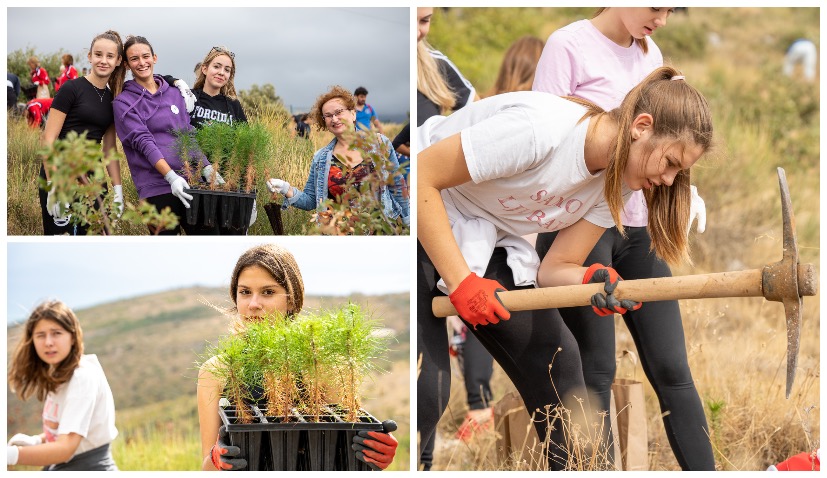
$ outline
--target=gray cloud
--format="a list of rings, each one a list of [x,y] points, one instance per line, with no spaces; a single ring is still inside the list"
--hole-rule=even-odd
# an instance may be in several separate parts
[[[306,111],[318,95],[336,83],[352,90],[361,84],[370,91],[368,102],[374,106],[380,118],[404,116],[410,109],[410,33],[408,8],[211,8],[7,8],[7,52],[32,46],[38,53],[47,54],[63,51],[82,57],[75,60],[78,67],[88,64],[86,57],[91,39],[97,34],[109,29],[117,30],[123,38],[130,34],[146,36],[159,56],[155,72],[180,77],[192,84],[194,80],[193,68],[214,45],[224,45],[236,53],[237,72],[235,82],[237,89],[248,89],[251,85],[271,83],[287,106],[297,111]]]

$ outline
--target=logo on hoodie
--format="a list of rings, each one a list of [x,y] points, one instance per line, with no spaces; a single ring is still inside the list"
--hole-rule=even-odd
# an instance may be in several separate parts
[[[179,114],[179,110],[175,104],[171,105],[171,110],[173,114],[177,115]]]

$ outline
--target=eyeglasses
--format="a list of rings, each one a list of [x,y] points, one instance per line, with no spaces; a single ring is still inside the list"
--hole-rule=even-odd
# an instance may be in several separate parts
[[[234,60],[236,54],[232,52],[223,47],[218,46],[214,46],[213,48],[212,46],[211,52],[213,51],[217,51],[217,52],[226,54],[231,57],[230,58]]]
[[[342,115],[345,112],[349,110],[345,108],[341,108],[341,109],[336,110],[331,113],[327,113],[323,114],[324,118],[329,120]]]

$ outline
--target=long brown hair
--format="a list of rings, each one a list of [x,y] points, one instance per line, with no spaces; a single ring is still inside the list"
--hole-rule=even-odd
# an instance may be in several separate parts
[[[687,83],[675,68],[664,66],[655,70],[627,94],[620,106],[608,112],[585,100],[573,97],[566,98],[588,108],[585,118],[594,117],[599,121],[604,115],[617,123],[618,131],[609,159],[605,177],[604,195],[618,229],[625,236],[625,232],[619,215],[624,205],[622,197],[623,174],[627,167],[632,139],[631,128],[634,120],[639,114],[647,113],[653,117],[653,138],[657,141],[677,141],[685,145],[695,144],[701,147],[704,154],[711,148],[713,135],[712,114],[706,99],[699,91]],[[644,191],[649,213],[648,230],[652,240],[651,248],[663,259],[673,265],[683,261],[691,263],[686,232],[689,216],[691,196],[689,170],[681,170],[676,176],[671,187],[662,185]]]
[[[213,47],[208,53],[197,67],[197,78],[192,89],[203,89],[206,79],[206,75],[202,72],[202,67],[206,66],[208,68],[211,63],[217,56],[224,55],[228,56],[231,60],[231,70],[230,75],[225,85],[221,87],[219,93],[233,100],[237,100],[237,94],[234,85],[234,76],[236,72],[236,66],[234,56],[230,51],[223,47]]]
[[[126,60],[124,46],[120,36],[115,30],[109,30],[96,36],[92,41],[90,45],[90,55],[96,42],[101,39],[105,39],[114,42],[117,46],[117,51],[121,61],[119,65],[115,67],[108,81],[109,87],[114,98],[120,94],[123,88],[126,72]]]
[[[496,81],[489,96],[514,91],[527,91],[532,89],[536,68],[544,47],[544,41],[534,36],[526,35],[515,41],[506,52],[503,58]]]
[[[642,38],[634,38],[633,41],[638,44],[644,54],[648,54],[648,43],[646,37]],[[599,7],[591,18],[595,18],[608,9],[610,7]]]
[[[39,401],[43,401],[49,392],[53,392],[61,385],[69,381],[78,365],[83,354],[83,334],[78,319],[70,308],[60,301],[47,301],[36,307],[25,323],[23,336],[18,344],[11,362],[8,377],[9,387],[21,400],[27,400],[30,396],[35,395]],[[45,319],[52,320],[73,336],[74,343],[68,356],[59,364],[53,368],[48,364],[42,361],[37,354],[33,341],[33,332],[38,322]]]

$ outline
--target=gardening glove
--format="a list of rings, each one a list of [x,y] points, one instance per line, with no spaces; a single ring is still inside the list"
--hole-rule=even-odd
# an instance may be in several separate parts
[[[382,423],[383,427],[383,431],[360,431],[354,436],[353,440],[352,449],[356,452],[355,457],[359,460],[364,462],[375,471],[380,471],[385,469],[392,463],[399,442],[389,433],[397,429],[397,425],[393,420],[388,420]]]
[[[257,207],[256,200],[254,199],[249,226],[251,226],[255,223],[257,216]]]
[[[289,191],[291,187],[287,181],[275,178],[271,178],[267,180],[266,184],[271,193],[275,193],[277,192],[285,196]]]
[[[225,181],[217,171],[214,171],[213,165],[208,165],[202,169],[202,174],[205,180],[209,183],[211,183],[213,174],[215,174],[215,182],[220,185],[225,184]]]
[[[117,217],[120,218],[123,213],[124,208],[123,189],[122,185],[114,185],[113,190],[114,188],[114,203],[117,204],[118,210]]]
[[[186,208],[190,208],[190,205],[188,201],[194,199],[191,195],[184,192],[184,189],[188,189],[189,185],[186,180],[177,174],[171,169],[163,178],[171,185],[171,193],[178,198],[179,198]]]
[[[40,435],[35,435],[31,436],[21,433],[16,434],[9,440],[8,445],[25,446],[31,446],[38,445],[42,443],[42,439]]]
[[[187,112],[190,113],[194,110],[195,104],[197,100],[195,96],[192,92],[187,84],[183,80],[179,79],[173,83],[179,90],[185,102],[186,106]]]
[[[489,279],[481,278],[472,272],[462,281],[454,292],[449,295],[449,299],[456,309],[460,317],[474,326],[481,325],[495,324],[502,320],[509,320],[510,312],[506,309],[497,295],[497,292],[506,290],[499,282]]]
[[[688,234],[693,222],[697,217],[697,228],[696,226],[697,233],[702,233],[705,231],[706,219],[706,209],[704,200],[698,195],[696,186],[690,186],[691,192],[691,202],[689,219],[689,223],[687,227],[687,234]]]
[[[229,470],[238,470],[247,467],[247,461],[243,458],[233,458],[240,454],[240,448],[236,446],[228,445],[228,435],[225,424],[219,428],[217,440],[211,450],[211,459],[214,466],[220,471]]]
[[[7,446],[7,465],[12,466],[17,464],[19,456],[19,450],[17,446]]]
[[[68,203],[64,203],[63,207],[65,215],[61,216],[61,213],[59,205],[56,199],[55,189],[53,185],[47,194],[46,208],[49,215],[53,217],[54,224],[60,227],[66,226],[69,222],[71,218],[71,214],[68,213],[70,206]],[[51,186],[51,182],[47,182],[47,186]]]
[[[600,316],[607,316],[616,313],[623,314],[630,310],[638,310],[642,305],[642,303],[626,299],[619,301],[614,297],[613,293],[618,284],[622,279],[614,269],[598,263],[595,263],[588,268],[583,279],[583,284],[605,282],[604,288],[606,295],[599,293],[592,296],[591,301],[592,306],[595,313]]]

